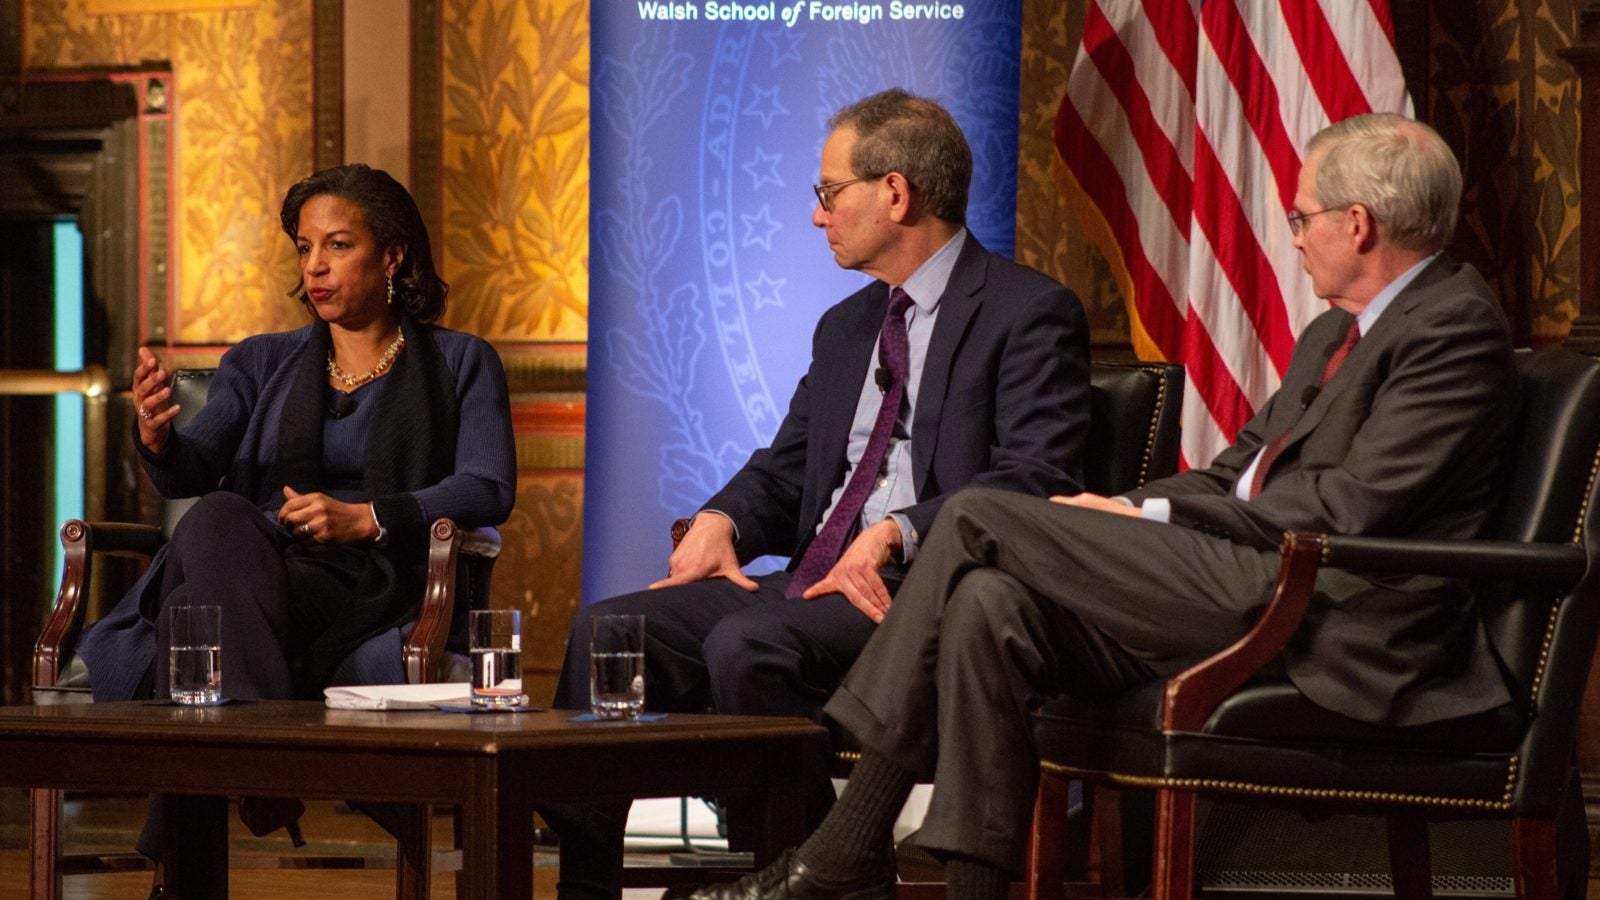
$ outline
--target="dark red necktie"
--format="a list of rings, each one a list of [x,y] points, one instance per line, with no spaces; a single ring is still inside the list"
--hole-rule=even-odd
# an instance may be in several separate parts
[[[809,587],[827,575],[841,555],[883,466],[889,442],[904,394],[909,366],[908,338],[904,315],[913,301],[900,287],[891,290],[888,309],[880,332],[879,363],[890,373],[891,383],[883,394],[879,411],[866,447],[845,488],[821,529],[804,553],[786,592],[788,598],[797,598]]]
[[[1288,444],[1296,426],[1292,425],[1276,438],[1262,453],[1253,475],[1248,496],[1253,499],[1260,494],[1269,469]],[[1343,341],[1328,359],[1318,385],[1319,389],[1327,384],[1343,363],[1361,336],[1358,321],[1353,321]]]

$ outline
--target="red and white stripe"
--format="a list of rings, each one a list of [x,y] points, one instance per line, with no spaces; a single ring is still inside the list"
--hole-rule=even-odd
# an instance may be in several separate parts
[[[1187,374],[1183,415],[1185,464],[1206,465],[1278,386],[1298,333],[1328,305],[1312,295],[1286,223],[1301,163],[1300,150],[1318,129],[1351,115],[1380,109],[1409,115],[1412,109],[1394,47],[1387,0],[1089,0],[1081,48],[1055,121],[1057,149],[1066,165],[1069,194],[1089,237],[1102,248],[1128,301],[1135,349],[1142,358],[1183,361]]]

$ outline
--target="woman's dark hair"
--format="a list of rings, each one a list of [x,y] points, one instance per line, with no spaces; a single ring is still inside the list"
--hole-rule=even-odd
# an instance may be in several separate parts
[[[338,196],[361,209],[364,223],[381,248],[405,246],[404,258],[393,277],[394,303],[419,322],[432,323],[444,313],[448,285],[435,272],[427,230],[414,200],[407,190],[385,171],[354,163],[319,171],[292,186],[286,194],[280,215],[281,227],[292,240],[296,240],[300,210],[307,201],[319,195]],[[290,293],[309,307],[301,280]]]

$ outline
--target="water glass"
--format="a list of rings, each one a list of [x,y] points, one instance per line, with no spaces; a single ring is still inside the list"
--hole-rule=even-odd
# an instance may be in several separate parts
[[[471,700],[473,706],[491,709],[515,708],[528,703],[522,688],[521,667],[521,611],[498,609],[471,611],[469,619],[469,643],[472,669]]]
[[[221,703],[221,607],[214,605],[180,605],[168,607],[166,611],[169,640],[169,697],[175,704],[196,706],[207,706]]]
[[[600,615],[592,618],[591,661],[591,712],[599,719],[636,719],[643,709],[645,693],[645,617],[641,615]]]

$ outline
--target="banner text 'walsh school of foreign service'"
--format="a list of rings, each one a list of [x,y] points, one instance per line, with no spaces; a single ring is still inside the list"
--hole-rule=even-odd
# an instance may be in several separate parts
[[[867,95],[896,86],[937,100],[953,113],[973,150],[974,174],[965,223],[984,247],[1007,256],[1014,250],[1021,4],[1014,0],[687,0],[599,0],[591,4],[590,300],[583,519],[584,602],[642,588],[665,574],[671,520],[694,513],[774,434],[811,359],[813,331],[822,312],[872,279],[839,266],[813,219],[822,148],[832,114]],[[783,565],[770,558],[752,565],[752,573]]]
[[[663,2],[659,0],[638,0],[639,18],[644,20],[734,22],[774,22],[780,20],[789,27],[805,22],[834,22],[853,21],[865,24],[878,21],[959,20],[965,18],[965,9],[962,3],[892,1],[886,5],[878,3],[832,3],[821,0],[799,0],[781,5],[773,0],[756,4],[707,1],[700,5],[689,2]]]

